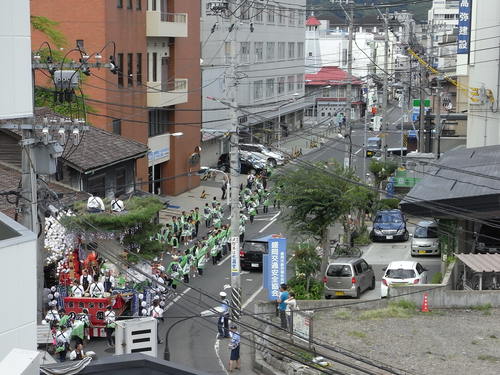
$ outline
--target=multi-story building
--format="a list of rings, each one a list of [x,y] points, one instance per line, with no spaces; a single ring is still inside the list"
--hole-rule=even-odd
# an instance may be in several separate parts
[[[93,53],[100,52],[103,63],[112,55],[120,71],[115,76],[107,69],[92,69],[92,74],[83,81],[82,87],[89,106],[88,119],[93,125],[148,145],[151,150],[147,158],[138,159],[136,166],[136,187],[156,193],[174,195],[200,184],[198,177],[189,174],[195,168],[198,160],[200,135],[199,131],[201,102],[199,91],[201,77],[199,65],[200,53],[194,46],[199,44],[199,25],[200,7],[194,2],[179,0],[91,0],[84,2],[61,0],[50,1],[32,0],[31,5],[33,15],[45,16],[59,23],[57,27],[66,37],[67,43],[62,52],[68,54],[68,59],[78,60],[80,56],[76,48],[82,49],[94,59]],[[37,49],[48,37],[39,32],[34,32],[32,48]],[[39,84],[49,83],[40,74],[37,78]],[[182,136],[172,138],[169,134],[181,132]]]
[[[202,165],[215,165],[221,153],[227,152],[227,137],[223,137],[224,131],[231,128],[228,106],[208,97],[227,100],[225,92],[225,79],[230,61],[230,37],[236,41],[237,67],[237,101],[240,108],[239,127],[241,136],[251,142],[270,142],[278,138],[279,133],[285,135],[290,131],[301,126],[303,119],[303,109],[306,105],[303,99],[304,89],[304,72],[305,0],[291,0],[287,2],[230,1],[225,3],[229,8],[227,15],[219,16],[210,10],[210,0],[202,0],[201,36],[203,82],[202,86],[203,106],[203,128]],[[238,22],[232,28],[229,23],[228,12],[234,12]]]
[[[459,17],[459,0],[434,0],[431,8],[428,12],[427,39],[427,53],[429,57],[429,62],[435,67],[440,70],[454,71],[456,63],[456,33]]]

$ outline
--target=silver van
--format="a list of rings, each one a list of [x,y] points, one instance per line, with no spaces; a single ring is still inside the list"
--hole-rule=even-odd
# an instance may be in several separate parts
[[[324,293],[326,299],[339,296],[349,296],[359,298],[362,292],[368,289],[373,290],[375,287],[375,278],[373,269],[363,258],[338,258],[328,265],[323,281],[324,285]]]
[[[438,230],[437,223],[434,221],[420,221],[415,228],[414,232],[412,236],[411,245],[411,256],[424,255],[439,255],[440,253],[439,247]]]

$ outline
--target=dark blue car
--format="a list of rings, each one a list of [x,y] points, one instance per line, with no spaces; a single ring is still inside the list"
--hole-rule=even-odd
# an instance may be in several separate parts
[[[391,240],[400,241],[407,241],[409,238],[409,233],[406,226],[406,220],[404,214],[398,208],[393,210],[383,210],[377,212],[373,224],[373,228],[370,235],[373,241]]]

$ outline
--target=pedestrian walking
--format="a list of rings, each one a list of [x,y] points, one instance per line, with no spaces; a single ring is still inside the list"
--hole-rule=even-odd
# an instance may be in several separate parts
[[[233,324],[230,328],[230,333],[231,341],[229,345],[230,351],[229,372],[231,372],[235,369],[240,369],[240,334],[237,330],[237,326]]]
[[[157,343],[161,345],[164,341],[160,339],[159,334],[159,327],[160,321],[163,321],[163,318],[164,310],[160,307],[158,299],[155,299],[151,308],[150,312],[150,316],[156,319],[157,325]]]
[[[253,224],[254,218],[256,216],[257,212],[256,208],[252,205],[249,209],[249,213],[248,211],[250,218],[250,223]]]
[[[104,315],[105,319],[106,326],[105,328],[107,340],[110,347],[114,347],[114,341],[112,336],[116,327],[116,315],[114,311],[113,310],[111,305],[109,305]]]
[[[210,227],[210,223],[212,210],[211,209],[208,202],[205,205],[203,213],[206,226],[206,228]]]
[[[269,208],[270,204],[270,202],[269,193],[265,191],[264,192],[263,210],[263,213],[268,213]]]
[[[201,220],[201,214],[199,208],[200,207],[195,207],[195,209],[193,215],[193,219],[195,222],[194,238],[198,236],[199,229],[199,225]]]
[[[289,294],[287,290],[288,289],[287,285],[283,283],[283,284],[280,285],[280,295],[277,301],[279,303],[278,307],[281,325],[281,328],[285,330],[287,329],[286,305],[285,301],[289,298]]]
[[[228,338],[230,337],[229,332],[229,303],[227,299],[227,293],[222,291],[219,295],[221,299],[220,313],[218,321],[218,339]]]
[[[66,360],[67,352],[69,348],[70,338],[71,333],[65,325],[62,325],[56,334],[56,345],[55,352],[59,354],[59,358],[60,362],[65,362]]]

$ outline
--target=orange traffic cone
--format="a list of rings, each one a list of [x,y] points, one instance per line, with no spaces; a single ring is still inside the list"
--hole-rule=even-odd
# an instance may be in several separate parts
[[[423,301],[421,309],[421,312],[429,312],[428,299],[428,295],[426,292],[423,296]]]

